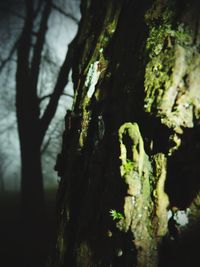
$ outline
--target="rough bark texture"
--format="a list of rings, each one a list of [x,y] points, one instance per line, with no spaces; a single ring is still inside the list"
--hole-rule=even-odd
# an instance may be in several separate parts
[[[191,254],[188,249],[189,264],[184,260],[180,264],[179,252],[184,251],[188,234],[198,220],[199,193],[200,185],[198,178],[200,172],[198,155],[200,150],[199,127],[200,105],[199,74],[200,69],[199,52],[199,17],[200,5],[198,1],[153,1],[146,3],[137,0],[133,1],[94,1],[84,0],[82,4],[82,18],[78,34],[77,59],[74,64],[73,75],[76,92],[73,109],[66,115],[66,129],[63,136],[63,149],[58,158],[57,169],[61,179],[58,194],[58,224],[55,253],[52,259],[52,266],[75,266],[79,267],[90,266],[128,266],[146,267],[167,266],[192,266]],[[179,220],[180,210],[185,219]],[[184,220],[189,222],[184,224]]]

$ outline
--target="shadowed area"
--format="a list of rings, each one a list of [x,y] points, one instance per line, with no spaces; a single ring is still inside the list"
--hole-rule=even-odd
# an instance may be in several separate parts
[[[1,266],[5,267],[18,266],[23,266],[24,257],[22,247],[22,242],[23,238],[21,233],[23,232],[21,228],[20,217],[19,218],[20,210],[20,197],[19,193],[15,192],[5,192],[0,194],[0,250]],[[42,249],[40,259],[35,258],[31,260],[40,264],[36,266],[46,266],[46,262],[49,255],[51,251],[53,239],[55,223],[55,200],[56,190],[47,190],[46,193],[46,204],[47,222],[46,227],[47,237],[45,241],[45,245]]]

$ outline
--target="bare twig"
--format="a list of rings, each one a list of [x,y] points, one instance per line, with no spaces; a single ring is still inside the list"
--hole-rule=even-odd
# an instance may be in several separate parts
[[[66,12],[56,5],[54,4],[52,4],[52,7],[63,15],[72,20],[76,23],[78,24],[79,22],[79,20],[71,14]]]
[[[48,147],[51,141],[51,136],[50,136],[47,141],[43,146],[41,150],[41,154],[44,154]]]
[[[52,132],[49,132],[48,136],[49,136],[48,140],[47,140],[45,144],[44,142],[42,149],[41,150],[41,154],[44,154],[46,151],[52,139],[52,137],[55,132],[58,128],[58,126],[60,122],[58,121],[55,125],[51,131]]]
[[[37,88],[38,79],[40,67],[41,57],[44,44],[45,37],[47,29],[47,25],[48,19],[50,15],[51,7],[52,0],[48,0],[45,5],[41,20],[40,27],[38,33],[37,40],[34,48],[33,57],[31,65],[32,82],[33,88]]]
[[[73,57],[73,53],[74,45],[76,41],[76,39],[74,39],[68,47],[68,50],[64,61],[60,69],[60,70],[55,87],[49,102],[47,106],[41,119],[41,123],[42,131],[41,131],[43,135],[45,134],[52,119],[53,118],[57,108],[58,102],[60,97],[63,93],[64,89],[68,82],[68,77],[72,64]]]
[[[10,8],[0,6],[0,10],[10,13],[15,16],[23,20],[25,20],[25,17],[16,11],[15,10],[11,10]]]
[[[44,1],[45,0],[40,0],[38,3],[38,4],[34,12],[34,18],[36,18],[39,13],[41,8]]]
[[[19,40],[17,39],[13,45],[8,56],[6,58],[1,61],[0,66],[0,74],[1,72],[5,66],[7,62],[11,60],[13,55],[15,52],[15,51],[17,48]]]
[[[39,98],[39,103],[40,103],[44,100],[51,97],[52,96],[52,92],[51,94],[45,95]]]
[[[45,95],[39,98],[39,101],[40,103],[44,100],[48,98],[52,97],[53,93],[50,94],[46,95]],[[62,93],[62,95],[73,98],[73,95],[66,93]]]
[[[75,96],[68,93],[63,93],[62,95],[73,98]]]

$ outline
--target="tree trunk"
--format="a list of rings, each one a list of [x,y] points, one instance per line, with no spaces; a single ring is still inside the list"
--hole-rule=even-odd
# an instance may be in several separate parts
[[[38,8],[35,8],[35,1],[31,0],[25,0],[26,16],[24,22],[24,26],[20,37],[18,41],[17,54],[16,87],[16,110],[21,156],[21,202],[22,232],[24,244],[23,258],[25,259],[24,266],[44,266],[44,260],[46,252],[46,245],[47,240],[45,231],[46,223],[45,200],[43,186],[43,179],[41,161],[41,149],[42,143],[48,128],[56,112],[60,96],[61,96],[68,81],[68,76],[71,68],[73,55],[73,51],[76,41],[76,37],[70,44],[64,61],[61,67],[54,87],[49,95],[49,101],[41,116],[40,103],[45,97],[38,96],[38,83],[45,40],[48,27],[48,22],[53,4],[51,0],[42,1],[42,3],[38,4]],[[68,16],[73,20],[73,16]]]
[[[200,185],[198,177],[200,173],[199,161],[200,143],[199,133],[200,103],[199,79],[200,63],[199,47],[200,41],[199,17],[200,5],[198,1],[152,1],[152,5],[137,0],[115,1],[94,1],[84,0],[81,5],[82,17],[78,34],[77,60],[74,64],[73,73],[76,95],[72,112],[68,112],[66,118],[66,128],[63,137],[63,148],[57,162],[57,169],[61,179],[58,194],[57,210],[58,222],[55,251],[52,260],[52,266],[74,266],[78,267],[91,266],[113,267],[120,266],[152,267],[161,266],[194,266],[195,252],[186,248],[190,242],[197,243],[192,232],[199,217],[198,210],[200,202],[198,196]]]
[[[44,254],[46,250],[45,246],[47,245],[46,242],[47,237],[46,234],[46,215],[44,194],[43,185],[43,180],[41,164],[40,153],[40,146],[34,148],[30,145],[23,149],[22,156],[22,169],[21,192],[21,203],[22,233],[23,237],[22,238],[24,247],[22,253],[24,261],[24,266],[44,266],[45,262],[45,256]]]
[[[37,96],[37,91],[32,82],[32,76],[29,67],[29,57],[32,26],[33,20],[31,10],[30,8],[24,28],[18,46],[18,60],[16,76],[16,109],[21,156],[21,207],[22,229],[22,237],[24,248],[23,252],[24,266],[33,266],[35,265],[40,266],[38,262],[37,263],[30,259],[34,258],[38,259],[42,256],[40,255],[42,246],[44,250],[44,242],[45,209],[44,196],[40,149],[43,137],[40,130],[39,109],[39,102]]]
[[[17,113],[18,119],[18,129],[20,142],[21,158],[21,208],[22,230],[22,238],[24,247],[22,251],[22,257],[24,260],[24,266],[44,266],[44,255],[42,255],[45,249],[45,245],[46,235],[45,231],[46,217],[42,170],[41,161],[41,154],[40,150],[41,146],[41,138],[38,133],[39,129],[38,125],[39,119],[35,118],[35,109],[29,100],[29,107],[25,105],[21,105],[18,99]],[[42,263],[39,263],[40,259]]]

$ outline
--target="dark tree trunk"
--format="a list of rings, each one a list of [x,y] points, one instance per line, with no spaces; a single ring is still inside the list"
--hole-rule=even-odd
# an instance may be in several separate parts
[[[29,142],[33,142],[32,144],[26,144],[25,146],[23,141],[22,144],[22,163],[23,161],[22,168],[22,182],[21,180],[22,203],[23,207],[22,208],[23,215],[27,221],[32,220],[39,225],[44,223],[45,211],[45,205],[43,185],[42,169],[41,165],[40,154],[40,146],[34,144],[34,140]]]
[[[38,80],[40,71],[42,54],[46,34],[48,26],[48,20],[50,15],[52,4],[51,0],[44,1],[41,5],[41,18],[34,44],[32,44],[33,40],[32,35],[34,31],[34,23],[37,15],[34,9],[34,1],[26,0],[26,16],[23,30],[18,42],[17,53],[16,88],[16,109],[21,155],[21,197],[22,231],[24,239],[24,247],[23,258],[25,259],[24,266],[44,266],[44,250],[46,249],[44,245],[46,238],[45,225],[46,227],[45,199],[43,185],[43,179],[41,161],[41,148],[44,137],[53,117],[54,117],[58,104],[59,99],[68,81],[68,76],[71,66],[71,62],[73,46],[73,42],[69,45],[68,52],[61,68],[54,88],[52,88],[52,93],[49,97],[49,102],[42,116],[40,113],[40,104],[41,100],[38,95]]]
[[[46,244],[47,236],[46,230],[47,226],[45,204],[43,185],[43,180],[41,163],[40,154],[40,146],[32,146],[29,142],[29,146],[23,147],[22,158],[22,169],[21,192],[21,204],[22,232],[22,238],[23,244],[22,257],[24,266],[45,266],[45,257],[47,242]]]
[[[192,230],[199,219],[199,195],[200,185],[199,178],[200,172],[199,165],[200,140],[199,136],[200,100],[199,79],[200,63],[199,47],[200,41],[199,17],[200,5],[198,1],[152,1],[148,3],[137,0],[113,1],[95,1],[83,0],[82,5],[82,18],[78,34],[77,60],[74,64],[73,73],[76,95],[73,110],[67,113],[62,153],[58,156],[57,167],[58,173],[61,177],[58,195],[57,209],[58,223],[55,250],[52,260],[52,266],[101,267],[131,266],[144,267],[169,266],[194,266],[195,251],[186,248],[193,240],[196,245]]]
[[[22,229],[22,239],[24,243],[24,248],[22,252],[22,257],[24,260],[24,266],[40,266],[38,260],[42,255],[42,250],[44,253],[45,237],[45,203],[43,185],[43,179],[41,161],[41,151],[40,153],[42,139],[40,134],[39,119],[38,104],[31,95],[31,85],[30,80],[27,79],[27,83],[24,83],[24,74],[20,72],[17,77],[17,93],[16,97],[17,101],[17,112],[18,130],[20,143],[21,157],[21,207]],[[37,260],[32,260],[30,261],[34,256]],[[25,104],[26,99],[30,99],[26,102]]]

